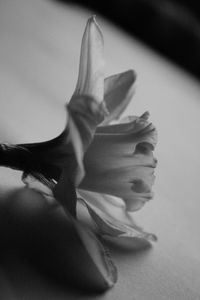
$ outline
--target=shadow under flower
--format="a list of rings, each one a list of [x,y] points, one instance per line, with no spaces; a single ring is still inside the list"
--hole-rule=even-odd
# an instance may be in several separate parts
[[[64,212],[60,207],[52,209],[47,204],[45,200],[39,193],[26,188],[22,188],[9,193],[0,203],[0,238],[1,242],[0,255],[0,265],[9,277],[11,282],[11,286],[19,286],[23,287],[23,271],[25,265],[26,273],[31,280],[32,271],[47,282],[49,286],[66,291],[71,291],[83,294],[92,295],[103,291],[101,286],[99,286],[99,281],[98,274],[94,275],[93,265],[88,257],[88,255],[71,223]]]

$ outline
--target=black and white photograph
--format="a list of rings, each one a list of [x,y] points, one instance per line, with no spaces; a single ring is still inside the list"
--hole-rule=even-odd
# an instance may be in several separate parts
[[[115,1],[67,0],[0,0],[0,300],[200,300],[200,91],[200,10],[197,1],[181,0],[119,0]]]

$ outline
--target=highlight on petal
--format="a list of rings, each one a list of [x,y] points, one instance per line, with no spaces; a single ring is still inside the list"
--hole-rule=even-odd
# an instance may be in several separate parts
[[[109,113],[104,120],[101,125],[106,125],[108,124],[112,121],[118,119],[130,102],[133,96],[135,90],[135,86],[136,74],[134,70],[128,70],[128,71],[108,77],[105,79],[104,84],[104,101],[108,110]]]
[[[96,99],[96,101],[100,103],[103,101],[104,83],[104,70],[103,47],[103,36],[94,16],[92,16],[88,21],[86,27],[82,40],[80,60],[79,70],[79,74],[77,83],[74,94],[71,101],[73,101],[74,96],[81,95],[87,95]]]
[[[94,16],[88,20],[82,40],[78,81],[74,93],[68,105],[68,109],[72,118],[71,119],[72,127],[74,131],[79,132],[80,140],[73,144],[77,154],[79,169],[82,174],[77,182],[78,184],[83,176],[83,163],[82,165],[83,156],[92,139],[97,126],[102,122],[107,112],[106,107],[103,101],[104,85],[104,77],[103,40],[103,36]]]
[[[85,174],[84,166],[83,165],[84,147],[80,132],[77,127],[73,119],[70,114],[69,121],[69,139],[68,141],[72,144],[76,159],[77,166],[74,166],[75,169],[70,175],[68,170],[68,176],[67,176],[70,181],[75,183],[75,187],[76,185],[77,187],[82,180]],[[70,178],[73,173],[75,174],[72,178]],[[65,166],[65,173],[67,169]]]
[[[86,171],[86,175],[81,183],[79,187],[84,190],[92,191],[112,195],[121,198],[125,201],[127,210],[134,211],[139,209],[149,200],[154,196],[151,189],[154,182],[154,170],[157,162],[153,155],[153,151],[157,138],[157,134],[154,126],[147,120],[148,115],[147,113],[140,117],[135,118],[133,122],[124,124],[99,127],[94,137],[93,141],[85,155],[84,162]]]
[[[117,238],[127,242],[134,248],[140,248],[145,247],[151,243],[149,242],[155,242],[158,238],[153,234],[146,232],[135,223],[129,213],[125,209],[125,205],[119,205],[120,200],[115,197],[103,194],[100,194],[93,192],[84,191],[79,189],[79,201],[83,201],[87,208],[91,217],[95,223],[97,227],[97,232],[104,237]]]

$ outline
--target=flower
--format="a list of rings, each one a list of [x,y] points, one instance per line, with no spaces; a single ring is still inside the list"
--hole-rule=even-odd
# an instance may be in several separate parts
[[[132,241],[133,245],[141,247],[156,239],[155,235],[145,232],[133,221],[131,212],[140,209],[147,201],[153,197],[152,188],[156,163],[153,153],[157,138],[155,127],[148,120],[150,113],[146,112],[140,117],[132,116],[115,124],[110,124],[118,119],[131,100],[133,95],[136,76],[135,72],[130,70],[104,79],[103,38],[101,31],[93,16],[88,20],[82,41],[78,81],[73,95],[70,101],[66,106],[66,125],[63,131],[59,136],[52,140],[39,143],[11,145],[0,144],[0,164],[23,171],[23,180],[28,187],[38,190],[50,201],[55,200],[63,206],[68,219],[73,225],[93,263],[100,279],[100,284],[104,289],[113,285],[117,279],[116,269],[107,251],[96,236],[118,238],[124,241]],[[88,229],[77,219],[77,202],[85,206],[96,226],[95,232]]]

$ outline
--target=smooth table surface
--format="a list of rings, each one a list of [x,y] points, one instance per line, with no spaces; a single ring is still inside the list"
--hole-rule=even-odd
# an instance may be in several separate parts
[[[155,199],[134,215],[137,222],[147,230],[155,233],[158,237],[158,242],[150,249],[143,251],[131,251],[125,252],[110,246],[112,255],[119,272],[119,278],[116,286],[103,295],[82,295],[68,289],[67,285],[61,287],[47,280],[45,276],[29,266],[27,262],[18,260],[12,265],[12,260],[8,264],[0,258],[0,300],[17,299],[59,299],[138,300],[190,300],[200,299],[200,162],[199,154],[200,144],[199,132],[200,128],[200,86],[198,82],[135,40],[97,16],[98,21],[102,29],[105,40],[106,74],[118,73],[131,68],[135,69],[138,75],[136,94],[127,113],[139,115],[146,110],[150,111],[152,121],[158,129],[159,139],[155,154],[159,162],[156,172]],[[49,1],[35,0],[2,0],[0,6],[0,137],[2,142],[28,142],[41,141],[52,138],[61,131],[65,123],[64,103],[70,99],[76,83],[78,68],[80,43],[85,23],[90,14],[75,7],[59,5]],[[20,180],[20,173],[0,167],[0,199],[1,207],[6,206],[7,200],[15,207],[20,201],[21,194],[17,194],[16,204],[11,191],[23,186]],[[3,230],[8,230],[2,220]]]

